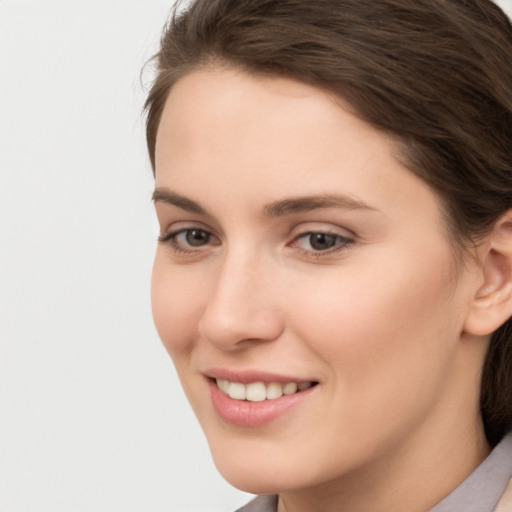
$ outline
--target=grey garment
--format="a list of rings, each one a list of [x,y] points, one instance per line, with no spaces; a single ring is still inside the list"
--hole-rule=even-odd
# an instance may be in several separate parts
[[[493,512],[512,477],[512,434],[509,434],[499,443],[491,453],[475,471],[450,494],[434,507],[430,512]]]
[[[451,493],[428,512],[493,512],[512,477],[512,432],[501,441],[482,464],[463,482]],[[258,496],[245,506],[235,512],[277,512],[278,495]]]
[[[253,500],[243,507],[238,509],[236,512],[277,512],[278,500],[278,495],[269,495],[267,496],[258,496]]]

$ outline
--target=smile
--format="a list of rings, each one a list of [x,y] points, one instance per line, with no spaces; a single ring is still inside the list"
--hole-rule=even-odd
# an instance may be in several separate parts
[[[273,382],[266,384],[263,382],[255,382],[246,384],[239,382],[234,382],[217,378],[216,381],[217,386],[220,390],[231,398],[237,400],[244,400],[252,402],[261,402],[267,400],[274,400],[280,398],[284,395],[292,395],[298,392],[303,391],[313,386],[315,382],[289,382],[285,383]]]
[[[288,414],[289,410],[293,409],[302,403],[309,402],[308,397],[315,395],[320,383],[313,381],[295,381],[291,380],[280,382],[270,379],[266,382],[251,378],[246,374],[239,380],[245,380],[246,382],[211,377],[207,379],[209,387],[212,404],[217,413],[223,421],[240,427],[249,428],[261,427]]]

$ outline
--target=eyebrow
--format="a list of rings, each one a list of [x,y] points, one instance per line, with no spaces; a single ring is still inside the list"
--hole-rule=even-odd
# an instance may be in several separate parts
[[[152,197],[153,203],[162,202],[176,206],[188,212],[206,215],[208,212],[202,207],[197,203],[185,197],[180,195],[173,192],[168,189],[160,188],[156,188],[153,193]]]
[[[349,196],[327,194],[316,196],[306,196],[294,198],[289,198],[273,202],[264,207],[265,216],[269,218],[273,218],[320,209],[335,208],[341,208],[347,210],[353,210],[360,209],[374,211],[376,210],[363,202]],[[156,188],[153,194],[152,198],[154,202],[162,202],[173,205],[190,212],[205,215],[210,215],[203,207],[194,201],[178,194],[177,194],[166,188]]]
[[[365,210],[375,210],[363,202],[349,196],[339,195],[329,195],[311,196],[306,196],[281,200],[271,203],[264,208],[265,215],[270,218],[273,218],[285,215],[305,212],[318,209],[337,208],[348,210],[364,209]]]

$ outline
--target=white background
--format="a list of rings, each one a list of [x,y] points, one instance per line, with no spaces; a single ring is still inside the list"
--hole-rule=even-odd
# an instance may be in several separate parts
[[[150,199],[153,183],[145,148],[141,112],[144,94],[139,75],[144,63],[154,52],[173,0],[1,0],[0,5],[0,512],[104,512],[208,511],[229,512],[248,501],[248,497],[234,490],[216,473],[203,435],[185,400],[171,362],[153,327],[150,309],[150,273],[157,232]]]
[[[144,94],[139,75],[145,61],[152,55],[173,0],[0,0],[0,512],[230,512],[248,500],[248,496],[231,488],[217,475],[203,436],[185,400],[170,361],[151,323],[149,285],[156,230],[150,198],[153,183],[145,148],[141,112]],[[512,0],[501,0],[500,4],[512,13]]]

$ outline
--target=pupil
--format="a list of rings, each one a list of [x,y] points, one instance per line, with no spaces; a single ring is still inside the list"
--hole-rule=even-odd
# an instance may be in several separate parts
[[[323,233],[315,233],[317,234],[312,234],[310,239],[310,243],[313,249],[318,250],[324,250],[328,249],[332,247],[336,244],[336,236]]]
[[[209,235],[206,231],[200,230],[189,230],[186,234],[186,239],[188,244],[192,246],[200,246],[206,244],[209,240]]]

